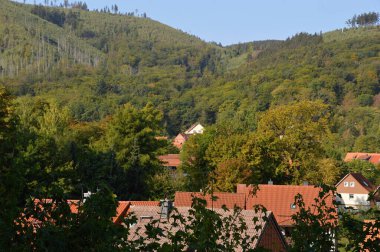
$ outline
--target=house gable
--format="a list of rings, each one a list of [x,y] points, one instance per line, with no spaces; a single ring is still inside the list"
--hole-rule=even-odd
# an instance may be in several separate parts
[[[260,247],[268,249],[271,251],[286,251],[287,245],[286,247],[286,242],[274,217],[272,213],[268,219],[267,225],[265,226],[262,234],[260,238],[258,244],[259,249]]]
[[[189,137],[184,134],[180,133],[174,138],[173,143],[173,145],[177,147],[179,149],[181,149],[184,143],[186,142],[188,138]]]
[[[199,123],[195,123],[197,124],[194,124],[188,129],[184,132],[186,135],[201,134],[203,133],[204,129],[204,127]]]
[[[374,190],[374,187],[372,183],[365,178],[365,177],[358,173],[349,173],[339,181],[336,185],[337,193],[361,194],[367,194]]]

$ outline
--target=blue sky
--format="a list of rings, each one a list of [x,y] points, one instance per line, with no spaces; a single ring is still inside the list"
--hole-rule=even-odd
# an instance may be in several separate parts
[[[117,4],[121,13],[138,10],[138,13],[147,13],[148,17],[197,36],[207,41],[220,42],[224,45],[255,40],[276,39],[284,39],[299,32],[319,33],[345,27],[345,21],[355,14],[372,11],[380,12],[380,0],[115,0],[111,1],[99,0],[87,0],[86,2],[90,9],[101,8],[107,5]],[[28,0],[29,4],[35,1]]]

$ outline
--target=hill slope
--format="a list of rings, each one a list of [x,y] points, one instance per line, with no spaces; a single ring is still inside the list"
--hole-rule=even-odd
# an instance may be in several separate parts
[[[334,129],[341,136],[341,146],[352,150],[357,138],[380,134],[379,121],[380,93],[380,27],[340,30],[317,35],[299,34],[285,41],[264,41],[233,45],[225,48],[205,42],[197,38],[147,18],[65,9],[39,7],[44,11],[38,12],[34,6],[18,4],[0,0],[0,48],[1,82],[18,96],[30,95],[26,99],[54,98],[61,104],[69,107],[75,119],[81,121],[99,120],[112,113],[116,107],[127,102],[140,106],[150,101],[164,112],[166,129],[172,135],[196,121],[211,124],[222,121],[251,120],[246,127],[254,129],[257,116],[270,107],[302,100],[321,100],[331,105],[335,114]],[[65,16],[64,22],[56,22],[48,16],[52,14]]]

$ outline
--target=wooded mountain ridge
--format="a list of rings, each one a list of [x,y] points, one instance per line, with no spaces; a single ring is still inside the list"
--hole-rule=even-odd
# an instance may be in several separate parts
[[[284,41],[265,41],[244,43],[223,47],[215,43],[207,43],[198,38],[145,17],[135,17],[127,15],[94,12],[77,9],[28,5],[0,0],[0,83],[17,96],[19,102],[29,102],[41,99],[54,100],[62,107],[67,107],[75,120],[79,122],[99,121],[114,113],[116,107],[129,102],[141,108],[150,101],[164,113],[165,134],[174,135],[197,121],[208,125],[240,120],[242,125],[235,125],[242,130],[254,130],[261,113],[269,108],[304,100],[320,100],[330,105],[335,117],[331,119],[333,132],[337,134],[337,144],[342,153],[347,150],[368,151],[379,151],[380,119],[379,113],[380,103],[380,43],[380,30],[378,26],[345,29],[319,34],[299,33]]]

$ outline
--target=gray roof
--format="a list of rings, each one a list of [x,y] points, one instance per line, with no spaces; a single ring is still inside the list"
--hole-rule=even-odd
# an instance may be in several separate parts
[[[128,240],[135,240],[142,236],[146,238],[146,229],[145,225],[155,220],[156,221],[154,225],[164,230],[165,235],[169,229],[172,233],[180,230],[184,230],[183,224],[177,225],[173,225],[174,221],[173,214],[168,218],[161,218],[161,207],[147,206],[132,206],[130,210],[137,218],[137,223],[131,227],[131,231]],[[252,249],[256,247],[269,221],[269,217],[272,217],[272,212],[268,211],[266,212],[251,210],[241,210],[241,216],[244,220],[247,227],[246,233],[241,235],[249,235],[250,237],[257,236],[251,244]],[[223,218],[231,216],[234,210],[212,209]],[[177,210],[187,221],[190,215],[188,211],[192,208],[186,207],[178,207]],[[164,235],[158,242],[161,244],[169,241]],[[237,248],[236,251],[242,251],[242,248]],[[138,235],[133,234],[137,231]],[[150,240],[144,239],[148,242]]]

